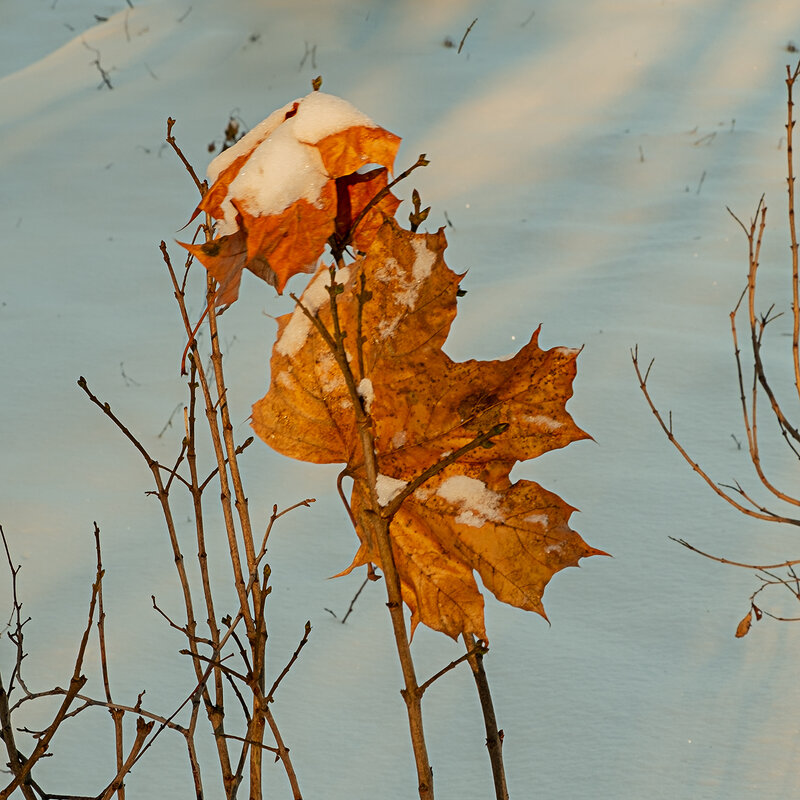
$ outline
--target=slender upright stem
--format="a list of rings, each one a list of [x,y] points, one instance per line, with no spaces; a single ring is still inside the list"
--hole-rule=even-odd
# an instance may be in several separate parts
[[[337,295],[341,290],[335,280],[335,271],[331,267],[330,304],[333,332],[328,331],[317,316],[311,314],[301,306],[330,348],[345,381],[354,411],[363,458],[366,482],[369,494],[369,506],[360,515],[358,522],[372,533],[372,538],[377,544],[383,570],[394,637],[404,680],[404,688],[401,693],[406,704],[411,738],[417,772],[419,797],[423,800],[433,800],[433,777],[424,736],[421,706],[422,693],[416,675],[404,615],[400,580],[395,561],[389,529],[390,519],[382,517],[376,489],[378,468],[371,418],[367,413],[357,389],[356,382],[344,344],[344,333],[341,329],[337,306]]]
[[[800,63],[793,74],[787,66],[787,121],[786,125],[787,137],[787,170],[788,214],[791,243],[792,265],[792,300],[793,330],[792,347],[796,389],[800,396],[800,279],[798,261],[798,245],[795,214],[795,181],[793,159],[793,134],[795,123],[793,112],[794,107],[793,96],[793,88],[800,72]]]
[[[227,399],[216,313],[213,303],[209,296],[208,322],[211,344],[211,358],[216,381],[219,413],[230,481],[233,491],[248,571],[251,575],[252,583],[250,590],[253,608],[253,627],[248,630],[254,685],[252,708],[252,724],[247,738],[259,745],[263,742],[266,721],[259,700],[264,691],[265,650],[267,637],[266,622],[263,614],[262,589],[256,566],[255,545],[246,497],[238,465],[232,425]],[[254,746],[250,752],[250,800],[261,800],[262,750],[260,746]]]
[[[509,800],[502,753],[503,733],[498,728],[489,685],[483,664],[484,652],[476,649],[474,636],[464,634],[463,639],[468,652],[472,653],[468,658],[476,685],[484,719],[486,734],[486,743],[490,760],[494,782],[496,800]]]
[[[99,527],[95,521],[94,530],[97,558],[96,569],[98,588],[98,610],[97,627],[101,670],[105,696],[114,725],[115,737],[116,766],[118,775],[123,769],[124,765],[123,712],[119,709],[113,707],[113,701],[111,693],[105,635],[105,614],[102,587],[104,572],[102,561]],[[119,800],[125,800],[125,789],[124,784],[121,780],[116,790]]]

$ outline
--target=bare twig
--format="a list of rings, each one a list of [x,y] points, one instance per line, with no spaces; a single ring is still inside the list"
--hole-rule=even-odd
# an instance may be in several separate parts
[[[116,790],[120,800],[124,800],[125,796],[124,784],[122,779],[126,773],[125,766],[123,731],[123,712],[113,707],[113,700],[111,694],[105,636],[105,614],[102,589],[102,579],[104,575],[102,560],[100,538],[100,529],[95,521],[94,526],[94,532],[96,548],[96,570],[98,589],[98,616],[97,623],[101,669],[105,696],[114,725],[116,762],[118,783]],[[137,729],[137,743],[139,738]]]
[[[474,636],[464,634],[463,639],[468,651],[469,661],[474,677],[483,714],[486,734],[486,743],[489,754],[494,782],[496,800],[509,800],[502,753],[504,734],[498,727],[489,685],[483,662],[484,655],[488,652],[486,647],[476,646]]]
[[[98,87],[99,90],[104,86],[111,90],[114,88],[110,80],[109,73],[102,66],[100,62],[100,51],[97,49],[91,46],[84,40],[82,42],[85,48],[94,53],[96,57],[91,63],[95,65],[101,77],[101,82]]]
[[[466,653],[448,664],[437,672],[422,684],[420,685],[419,690],[422,695],[433,683],[459,665],[481,652],[487,652],[485,645],[479,642],[473,644],[470,649]]]
[[[169,117],[167,121],[167,132],[166,141],[171,146],[182,163],[194,182],[201,196],[204,196],[208,188],[207,183],[199,179],[194,169],[177,144],[172,132],[173,128],[176,123],[175,119]]]
[[[783,523],[800,526],[800,519],[785,517],[769,511],[755,511],[744,506],[720,488],[696,462],[690,456],[673,434],[671,424],[668,426],[652,400],[647,387],[647,375],[643,376],[640,370],[638,355],[638,346],[631,351],[631,356],[638,379],[640,388],[650,408],[668,439],[692,468],[716,494],[742,513],[748,516],[772,522]],[[653,363],[652,360],[647,371],[648,375]]]
[[[737,370],[739,395],[750,460],[761,483],[776,499],[795,507],[800,506],[800,497],[779,488],[766,474],[762,465],[759,441],[758,407],[760,391],[765,394],[783,439],[796,457],[800,458],[800,429],[790,421],[773,390],[765,369],[761,353],[766,326],[781,316],[771,305],[765,314],[757,314],[755,300],[761,249],[765,231],[767,209],[762,195],[748,226],[728,209],[745,234],[748,244],[748,273],[747,284],[730,314],[731,333]],[[793,70],[787,66],[786,72],[787,100],[787,118],[786,127],[788,208],[792,261],[792,357],[795,387],[800,398],[800,279],[798,263],[798,243],[795,219],[795,181],[793,159],[794,106],[793,89],[800,74],[800,62]],[[686,452],[673,435],[671,420],[666,424],[649,395],[647,384],[652,362],[642,377],[638,361],[638,348],[631,353],[640,386],[649,406],[668,438],[685,459],[716,493],[743,514],[753,518],[796,526],[800,524],[799,520],[777,512],[758,501],[738,483],[716,485]],[[800,618],[779,616],[758,607],[754,601],[761,592],[770,587],[782,586],[800,601],[800,576],[794,568],[800,560],[788,560],[775,564],[759,564],[738,562],[703,551],[682,539],[672,539],[693,552],[720,563],[754,571],[762,584],[750,597],[750,610],[739,623],[735,634],[739,639],[748,633],[753,619],[760,620],[764,614],[780,621],[796,621]],[[747,392],[737,327],[737,318],[742,309],[749,327],[752,363],[752,381]],[[777,574],[774,570],[785,570],[787,574]],[[740,442],[732,435],[739,448]]]
[[[307,643],[312,627],[310,621],[306,621],[303,637],[302,638],[287,664],[275,680],[272,686],[264,699],[265,704],[273,701],[274,695],[277,690],[279,685],[288,673],[298,658],[302,649]]]
[[[723,564],[734,566],[756,571],[764,571],[792,566],[800,563],[800,559],[786,561],[774,564],[761,565],[748,563],[739,562],[716,556],[699,549],[681,538],[669,537],[669,538],[687,548],[705,557]]]
[[[404,682],[401,694],[406,704],[410,732],[416,765],[420,800],[433,800],[433,776],[424,735],[421,706],[422,697],[417,679],[403,612],[403,602],[399,574],[396,567],[389,529],[390,518],[384,516],[376,493],[378,469],[372,422],[357,388],[357,383],[344,345],[345,333],[341,328],[337,300],[342,288],[336,281],[336,266],[341,267],[342,250],[337,251],[332,243],[336,263],[330,267],[330,283],[327,288],[329,293],[332,330],[328,330],[316,313],[310,312],[295,295],[290,295],[316,329],[334,357],[345,382],[354,412],[358,438],[363,459],[369,505],[362,509],[357,520],[358,527],[370,531],[372,538],[377,544],[383,570],[392,627]]]
[[[79,645],[70,682],[63,699],[50,724],[42,733],[31,755],[22,761],[18,760],[11,765],[14,776],[10,784],[0,791],[0,800],[6,800],[17,787],[24,785],[34,766],[47,752],[51,741],[69,712],[70,707],[87,681],[87,677],[81,674],[85,653],[96,610],[101,578],[99,574],[93,586],[89,606],[88,621]]]
[[[475,18],[470,24],[467,28],[460,42],[459,46],[457,50],[457,54],[460,54],[467,37],[475,24],[476,24],[478,18]]]
[[[370,581],[369,575],[363,582],[353,597],[347,610],[341,621],[341,624],[345,624],[347,620],[353,611],[355,604],[360,596],[364,589]]]

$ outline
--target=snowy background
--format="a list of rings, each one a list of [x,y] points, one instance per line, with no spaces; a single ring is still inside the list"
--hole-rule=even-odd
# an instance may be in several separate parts
[[[495,358],[515,351],[541,321],[543,347],[585,345],[569,411],[593,437],[516,469],[581,508],[572,523],[590,544],[612,553],[555,576],[544,597],[551,623],[489,600],[486,617],[493,650],[486,661],[498,713],[512,798],[783,798],[800,790],[800,724],[793,701],[800,644],[794,626],[763,620],[741,641],[733,636],[756,582],[751,574],[695,556],[667,538],[673,536],[741,561],[777,561],[799,555],[789,531],[743,518],[712,495],[665,441],[637,388],[629,351],[637,342],[644,362],[656,356],[650,387],[686,445],[719,481],[752,481],[742,435],[728,318],[746,276],[746,240],[725,206],[747,221],[763,192],[771,212],[763,254],[762,305],[788,310],[790,278],[785,183],[785,65],[798,60],[800,6],[793,0],[746,4],[737,0],[457,0],[425,2],[225,0],[0,0],[0,387],[0,519],[21,569],[20,588],[28,615],[28,678],[33,689],[66,683],[85,618],[94,565],[93,520],[102,528],[107,575],[105,589],[115,697],[131,703],[144,687],[148,707],[168,713],[193,684],[182,641],[151,609],[150,594],[179,614],[173,563],[145,464],[75,385],[81,374],[158,456],[169,462],[180,448],[180,423],[159,434],[184,396],[177,369],[184,337],[157,243],[175,240],[197,201],[195,187],[163,142],[168,115],[187,157],[203,171],[232,113],[250,128],[276,108],[307,93],[313,76],[403,139],[397,165],[402,169],[425,151],[432,163],[409,181],[432,207],[428,230],[447,224],[449,267],[469,273],[447,350],[453,358]],[[413,797],[415,780],[382,586],[370,584],[344,627],[323,609],[344,613],[362,577],[326,580],[349,563],[357,543],[332,488],[336,470],[289,462],[257,443],[243,459],[254,522],[263,526],[271,508],[312,496],[319,502],[284,519],[273,535],[270,664],[280,670],[311,619],[311,641],[282,687],[274,708],[307,798]],[[462,668],[434,685],[423,707],[438,799],[493,796],[472,677]],[[274,317],[292,304],[246,274],[240,300],[221,320],[232,411],[243,439],[251,404],[265,393]],[[101,710],[64,730],[41,777],[52,792],[94,794],[112,774],[111,722]],[[129,797],[189,797],[191,786],[181,740],[166,733],[128,779]],[[421,629],[413,645],[423,679],[460,654],[460,645]],[[767,337],[768,365],[789,379],[788,319],[782,318]],[[791,488],[798,466],[777,456],[766,463],[775,479]],[[267,771],[271,797],[289,797],[278,765]],[[221,796],[212,755],[205,775],[208,797]],[[214,555],[222,582],[229,572],[220,536]],[[9,579],[1,575],[0,608],[10,610]]]

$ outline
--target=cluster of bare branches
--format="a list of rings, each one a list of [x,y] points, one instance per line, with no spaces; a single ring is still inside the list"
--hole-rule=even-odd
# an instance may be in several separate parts
[[[211,352],[205,367],[185,301],[191,256],[180,276],[173,266],[165,242],[160,246],[189,343],[187,350],[188,373],[183,436],[178,454],[170,465],[160,463],[114,411],[92,391],[83,376],[77,384],[143,458],[152,475],[155,496],[163,514],[183,602],[182,619],[177,622],[152,599],[154,611],[186,638],[186,648],[180,652],[190,659],[195,684],[181,705],[169,717],[144,710],[141,695],[128,706],[112,700],[105,637],[99,531],[96,527],[97,572],[91,595],[88,620],[67,688],[57,687],[38,692],[30,691],[21,674],[24,659],[22,606],[17,593],[17,571],[6,545],[7,560],[12,579],[13,613],[6,636],[15,649],[10,678],[6,683],[0,674],[0,734],[7,753],[12,782],[0,790],[0,800],[19,788],[27,800],[72,797],[48,792],[34,780],[33,769],[50,750],[52,741],[64,721],[91,707],[108,709],[114,724],[116,759],[114,775],[94,798],[105,800],[115,795],[124,800],[124,778],[161,732],[167,728],[184,736],[195,796],[200,800],[206,795],[195,743],[202,711],[207,718],[216,748],[224,797],[233,800],[244,782],[251,800],[262,798],[262,770],[265,751],[283,766],[293,800],[302,800],[298,779],[272,709],[279,686],[297,660],[311,633],[310,621],[306,623],[297,646],[278,675],[268,676],[265,662],[267,631],[266,601],[270,591],[270,569],[265,560],[269,538],[276,522],[287,512],[314,502],[309,498],[281,511],[275,505],[263,533],[257,534],[250,515],[238,458],[254,439],[250,437],[237,445],[229,410],[214,295],[217,284],[209,277],[206,286],[206,323]],[[222,511],[237,605],[223,610],[215,592],[207,554],[205,512],[209,488]],[[64,698],[50,725],[40,732],[15,728],[14,717],[33,700],[56,696]],[[103,684],[103,698],[93,698],[83,692],[87,679],[82,670],[91,628],[96,622]],[[191,543],[182,542],[174,519],[173,496],[176,487],[187,491],[193,507],[194,538]],[[213,453],[212,468],[202,476],[198,457],[199,419],[204,415]],[[173,120],[168,120],[168,139],[202,193],[207,187],[198,178],[172,137]],[[199,587],[190,577],[185,563],[189,547],[195,551],[199,573]],[[124,742],[123,719],[133,714],[137,721],[134,742]],[[35,743],[29,753],[18,740],[20,732],[32,737]],[[197,230],[211,238],[209,220]]]
[[[758,404],[764,399],[783,439],[792,454],[800,460],[800,423],[793,421],[778,398],[768,377],[762,356],[765,327],[781,316],[771,305],[765,314],[756,311],[756,292],[762,242],[766,226],[767,209],[762,195],[752,219],[747,226],[728,209],[746,235],[749,249],[749,263],[747,284],[730,315],[731,332],[738,377],[739,394],[750,461],[761,484],[772,497],[768,504],[762,503],[738,483],[730,484],[716,483],[689,454],[673,434],[671,411],[666,420],[655,404],[648,389],[648,381],[653,362],[642,372],[637,347],[631,353],[641,391],[666,436],[692,468],[718,496],[744,515],[756,519],[785,525],[800,526],[800,518],[778,508],[800,508],[800,496],[780,487],[767,474],[762,463],[758,427]],[[788,215],[791,244],[792,284],[792,355],[795,389],[800,400],[800,281],[795,209],[795,180],[793,160],[794,102],[793,90],[800,73],[800,62],[793,70],[787,65],[787,114],[786,131],[787,153]],[[760,584],[750,597],[750,609],[738,625],[736,634],[739,638],[747,633],[754,618],[759,621],[764,615],[783,621],[800,621],[800,616],[787,617],[769,612],[756,604],[756,598],[766,589],[777,586],[783,587],[800,603],[800,576],[795,569],[800,559],[768,564],[744,563],[723,558],[700,550],[683,539],[674,539],[680,544],[706,557],[722,563],[754,571]],[[749,333],[750,354],[746,368],[740,348],[737,319],[744,315]]]
[[[18,588],[19,565],[14,564],[5,534],[0,525],[0,533],[11,578],[12,613],[5,635],[13,648],[12,667],[6,683],[0,671],[0,735],[8,758],[7,767],[12,779],[0,792],[0,798],[6,800],[17,788],[27,800],[64,797],[47,792],[35,778],[34,769],[50,753],[51,743],[62,724],[91,708],[106,708],[113,721],[116,758],[113,776],[94,797],[100,800],[107,800],[115,795],[124,800],[124,778],[164,728],[171,728],[191,740],[191,731],[174,721],[175,714],[168,718],[154,714],[142,708],[142,694],[134,706],[121,705],[112,699],[105,636],[105,618],[102,583],[104,575],[100,545],[100,531],[96,524],[94,530],[97,558],[96,574],[89,602],[88,619],[79,644],[72,671],[66,688],[59,686],[37,692],[30,689],[23,675],[23,666],[26,655],[24,644],[24,627],[31,620],[23,617]],[[14,720],[31,703],[46,698],[62,698],[49,725],[39,731],[26,727],[16,728]],[[98,647],[104,694],[102,700],[84,693],[88,678],[83,673],[85,656],[93,624],[97,629]],[[126,713],[136,716],[136,734],[133,742],[126,747],[123,738],[123,719]],[[22,736],[31,741],[30,750],[21,742]]]
[[[164,520],[182,600],[181,618],[163,609],[152,596],[153,611],[183,636],[193,676],[190,692],[168,716],[143,708],[143,690],[131,704],[118,703],[112,696],[103,604],[103,569],[99,528],[95,525],[97,564],[86,625],[68,686],[31,691],[23,678],[25,624],[17,589],[18,572],[2,535],[12,581],[13,611],[6,637],[15,649],[7,688],[0,670],[0,735],[8,756],[11,782],[0,791],[0,800],[19,789],[27,800],[90,800],[81,796],[49,793],[34,779],[34,768],[51,750],[52,742],[65,721],[91,708],[104,708],[112,718],[116,759],[110,778],[92,800],[125,799],[125,777],[165,729],[183,736],[195,795],[200,800],[205,796],[204,775],[197,753],[198,726],[205,715],[216,749],[220,780],[227,800],[233,800],[245,782],[250,800],[261,800],[264,751],[282,765],[293,800],[302,800],[298,779],[272,709],[277,691],[309,640],[311,625],[307,622],[297,645],[280,672],[268,680],[265,659],[268,636],[266,606],[270,588],[270,568],[265,559],[272,528],[285,513],[314,501],[309,498],[281,511],[275,505],[262,535],[255,533],[238,459],[253,440],[252,436],[237,444],[229,409],[216,302],[221,285],[207,276],[204,313],[194,326],[185,301],[193,255],[177,270],[163,241],[160,247],[187,339],[181,367],[187,378],[187,398],[183,408],[184,431],[177,456],[167,464],[158,460],[118,414],[80,378],[77,385],[142,458],[150,471],[154,489],[148,493],[158,501]],[[401,693],[406,705],[421,800],[433,800],[433,776],[423,732],[422,697],[435,681],[467,662],[474,676],[482,709],[497,800],[508,800],[502,753],[503,734],[498,728],[483,662],[489,646],[470,634],[463,634],[464,652],[424,681],[417,679],[389,526],[404,501],[426,482],[474,449],[487,447],[510,426],[498,423],[420,472],[385,506],[378,501],[378,468],[374,427],[357,385],[364,371],[362,311],[371,296],[362,278],[358,302],[356,359],[350,362],[337,303],[341,287],[335,280],[356,228],[397,182],[428,163],[423,153],[414,164],[377,193],[354,220],[349,231],[329,238],[333,258],[328,289],[332,319],[330,329],[295,296],[291,295],[325,341],[344,378],[355,413],[369,497],[357,520],[342,491],[342,479],[356,477],[345,468],[338,478],[339,492],[355,526],[369,531],[379,547],[382,577],[369,564],[367,581],[383,577],[404,686]],[[232,608],[222,608],[207,554],[207,490],[213,490],[215,507],[221,510],[236,600]],[[55,697],[63,698],[51,723],[39,732],[17,727],[18,713],[33,701]],[[93,624],[97,627],[102,693],[96,698],[85,692],[84,659]],[[192,505],[193,538],[187,543],[176,525],[174,494],[186,492]],[[175,141],[169,118],[166,138],[203,196],[208,191]],[[413,232],[428,216],[415,190],[409,223]],[[210,465],[202,472],[199,439],[204,426],[211,443]],[[207,217],[194,234],[213,240],[212,220]],[[211,352],[201,355],[197,334],[204,324]],[[186,559],[193,549],[199,580],[191,579]],[[124,723],[129,715],[137,718],[132,742]],[[31,747],[20,745],[20,733],[33,738]],[[238,130],[227,130],[226,138],[236,137]],[[352,601],[346,619],[367,580]]]

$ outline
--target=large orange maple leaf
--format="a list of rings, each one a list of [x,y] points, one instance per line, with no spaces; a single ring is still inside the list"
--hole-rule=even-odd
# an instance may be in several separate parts
[[[534,482],[508,478],[513,464],[587,437],[564,408],[572,393],[578,350],[564,348],[540,349],[537,330],[527,344],[510,360],[454,362],[441,350],[455,315],[459,277],[444,264],[445,234],[414,234],[386,219],[363,256],[335,274],[341,289],[335,305],[348,360],[358,385],[359,400],[371,421],[378,465],[377,498],[384,510],[425,470],[438,463],[442,466],[394,509],[389,530],[403,598],[412,613],[412,629],[421,622],[454,637],[467,632],[487,641],[482,598],[475,576],[500,600],[544,615],[542,591],[554,573],[600,551],[589,546],[568,526],[573,507]],[[253,406],[253,429],[272,448],[297,459],[318,463],[344,463],[354,482],[351,506],[361,544],[350,568],[369,563],[382,564],[379,550],[364,516],[371,503],[351,394],[327,341],[308,314],[331,331],[330,272],[323,264],[300,299],[301,307],[278,319],[278,336],[272,353],[270,391]],[[490,430],[505,431],[493,437],[491,447],[469,447]],[[466,452],[451,464],[446,459],[461,448]]]
[[[204,211],[217,221],[215,238],[203,244],[181,244],[200,261],[219,284],[215,305],[225,307],[237,299],[243,269],[247,269],[282,292],[290,276],[313,269],[331,234],[349,238],[356,247],[363,248],[386,215],[393,216],[400,201],[389,192],[368,211],[355,231],[351,231],[352,223],[385,185],[401,140],[340,98],[320,92],[314,92],[277,110],[230,148],[215,158],[207,168],[211,185],[191,218]],[[382,165],[367,173],[360,172],[368,164]]]

